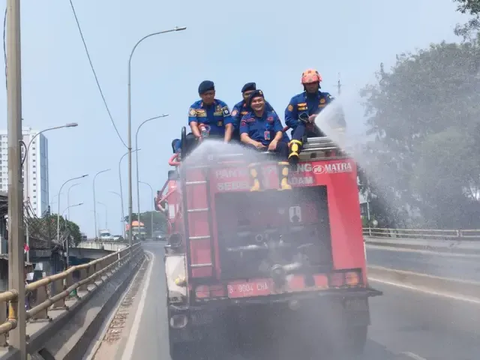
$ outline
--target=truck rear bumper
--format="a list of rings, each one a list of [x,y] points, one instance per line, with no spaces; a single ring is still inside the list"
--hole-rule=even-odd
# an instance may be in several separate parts
[[[370,324],[368,297],[383,295],[380,291],[368,288],[352,291],[341,291],[331,290],[319,292],[299,293],[276,296],[268,296],[253,298],[212,300],[200,302],[184,307],[169,306],[169,329],[171,342],[186,342],[202,340],[209,335],[228,332],[227,327],[232,324],[236,327],[250,328],[246,323],[251,321],[278,322],[285,324],[294,321],[305,321],[310,318],[318,318],[319,322],[325,321],[352,326],[362,326]],[[185,326],[173,328],[171,319],[175,316],[183,319]]]

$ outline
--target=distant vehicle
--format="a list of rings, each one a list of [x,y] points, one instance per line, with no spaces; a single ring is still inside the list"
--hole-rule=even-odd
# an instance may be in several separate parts
[[[167,235],[165,233],[157,231],[158,232],[154,232],[152,239],[155,241],[166,241],[167,239]]]
[[[124,239],[122,235],[113,235],[113,240],[116,241],[124,241]]]
[[[111,234],[110,230],[106,229],[102,229],[104,230],[99,230],[99,239],[101,240],[105,240],[110,241],[114,240],[114,238]]]

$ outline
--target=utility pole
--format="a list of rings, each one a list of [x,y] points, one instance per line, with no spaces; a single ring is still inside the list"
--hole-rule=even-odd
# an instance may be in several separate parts
[[[9,289],[18,291],[18,302],[13,305],[17,318],[17,327],[10,331],[10,345],[19,352],[19,360],[27,360],[26,341],[25,283],[23,204],[23,188],[21,159],[22,124],[21,63],[21,39],[20,0],[7,0],[7,57],[6,61],[7,71],[8,154],[8,168],[9,172],[8,183],[8,235],[9,239],[8,258],[8,275]],[[9,310],[9,316],[14,315]]]

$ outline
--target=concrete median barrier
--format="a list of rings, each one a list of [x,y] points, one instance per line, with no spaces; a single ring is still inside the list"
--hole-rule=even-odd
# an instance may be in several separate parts
[[[468,281],[460,279],[447,278],[429,275],[407,271],[392,269],[376,266],[368,266],[368,275],[369,279],[382,281],[405,286],[437,292],[452,294],[470,298],[480,299],[480,282]]]

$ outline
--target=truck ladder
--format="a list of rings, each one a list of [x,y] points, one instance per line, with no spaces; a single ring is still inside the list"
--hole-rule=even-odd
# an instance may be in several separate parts
[[[188,257],[189,273],[189,277],[198,278],[210,278],[215,276],[215,252],[213,235],[212,203],[210,189],[209,172],[208,168],[187,168],[184,169],[183,184],[184,204],[185,212],[186,242]]]

